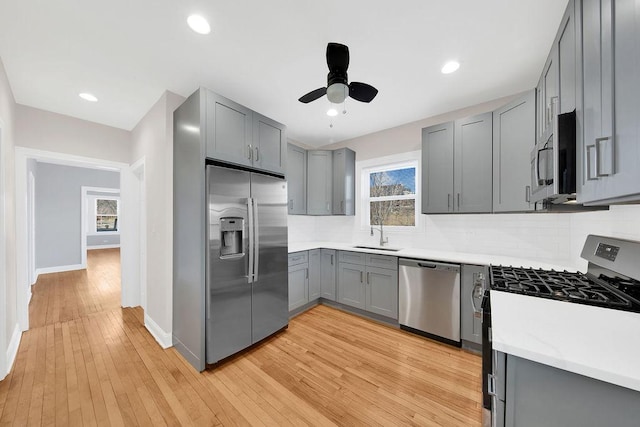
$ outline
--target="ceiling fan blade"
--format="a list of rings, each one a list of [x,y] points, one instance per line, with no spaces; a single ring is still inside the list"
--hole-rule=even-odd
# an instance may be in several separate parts
[[[349,96],[354,99],[358,101],[368,103],[372,101],[376,97],[378,90],[372,86],[368,84],[359,82],[351,82],[349,85]]]
[[[333,72],[336,71],[346,73],[347,69],[349,65],[349,50],[347,46],[342,44],[329,42],[327,46],[326,59],[327,57],[327,63],[329,70]]]
[[[299,101],[303,103],[308,103],[317,99],[325,95],[327,88],[323,87],[312,91],[306,94],[299,98]]]

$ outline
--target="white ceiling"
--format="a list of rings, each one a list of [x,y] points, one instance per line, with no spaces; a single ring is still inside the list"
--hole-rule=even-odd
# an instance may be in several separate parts
[[[116,0],[104,1],[72,0],[1,0],[0,5],[0,55],[18,103],[129,130],[134,127],[166,89],[186,97],[202,85],[287,125],[289,138],[318,147],[515,93],[534,87],[568,0],[398,0],[394,1],[360,0],[234,0]],[[301,95],[326,84],[326,44],[332,40],[350,46],[349,80],[370,83],[380,90],[370,105],[347,100],[347,114],[332,120],[325,114],[329,104],[325,97],[306,105],[296,101]],[[186,17],[197,12],[208,18],[213,31],[207,36],[197,35],[186,26]],[[457,73],[442,76],[439,68],[449,59],[458,59],[462,65]],[[79,92],[91,92],[101,100],[91,104],[77,97]]]

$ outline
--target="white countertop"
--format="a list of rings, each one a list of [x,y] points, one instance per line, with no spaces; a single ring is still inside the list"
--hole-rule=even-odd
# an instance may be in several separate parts
[[[552,300],[491,290],[491,307],[493,348],[499,351],[628,388],[640,391],[640,314],[625,311],[610,309],[575,303]]]
[[[356,243],[349,244],[345,243],[325,242],[290,243],[288,249],[289,253],[319,248],[323,248],[359,252],[382,254],[406,258],[414,258],[428,260],[466,264],[485,265],[500,265],[548,269],[563,270],[567,269],[565,266],[527,259],[518,258],[499,255],[479,254],[445,251],[440,251],[432,249],[408,248],[399,248],[399,251],[395,251],[368,249],[355,248]],[[394,249],[393,245],[388,248]]]

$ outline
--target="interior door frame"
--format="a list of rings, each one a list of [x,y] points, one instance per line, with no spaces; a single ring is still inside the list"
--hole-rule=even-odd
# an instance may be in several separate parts
[[[27,165],[28,159],[63,165],[114,171],[120,173],[121,196],[126,193],[130,192],[130,166],[125,163],[54,152],[33,149],[22,147],[15,147],[15,180],[16,202],[15,208],[16,220],[16,282],[17,286],[16,301],[18,325],[21,331],[29,330],[29,322],[28,307],[31,291],[31,285],[29,278],[29,261],[27,207],[27,188],[28,182]],[[121,302],[123,307],[140,305],[140,298],[139,283],[130,277],[131,264],[139,263],[137,252],[131,254],[121,251],[121,284],[122,295]],[[124,222],[128,223],[128,211],[123,209],[122,216]],[[124,227],[120,236],[124,236],[133,231]]]
[[[7,319],[5,308],[7,304],[6,281],[6,237],[5,212],[6,208],[5,204],[6,184],[5,175],[6,171],[4,131],[5,128],[4,123],[0,118],[0,305],[3,309],[0,315],[0,380],[4,379],[9,371],[6,358],[7,356],[6,325]]]

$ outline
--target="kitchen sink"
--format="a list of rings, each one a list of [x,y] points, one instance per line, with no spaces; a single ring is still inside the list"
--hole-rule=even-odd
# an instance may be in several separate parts
[[[354,248],[361,249],[366,249],[379,250],[392,252],[396,252],[401,250],[401,248],[389,248],[377,246],[371,246],[357,245],[359,246],[354,246]]]

